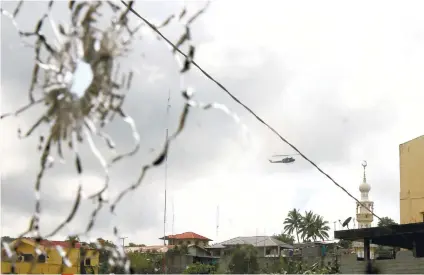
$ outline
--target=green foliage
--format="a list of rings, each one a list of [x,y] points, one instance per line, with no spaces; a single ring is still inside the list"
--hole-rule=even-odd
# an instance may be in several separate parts
[[[157,254],[143,253],[133,252],[135,253],[128,253],[127,255],[128,257],[131,262],[131,267],[136,274],[143,274],[150,273],[148,274],[157,273],[161,270],[162,265],[163,257],[161,254]]]
[[[283,233],[277,235],[273,235],[273,239],[274,238],[278,240],[287,244],[291,244],[292,245],[295,241],[294,237],[291,235]]]
[[[109,269],[109,265],[107,261],[103,261],[105,262],[100,262],[99,265],[99,274],[108,274],[110,273]]]
[[[85,266],[85,274],[94,274],[94,269],[93,268],[89,266]]]
[[[293,235],[291,234],[296,233],[297,241],[299,244],[299,230],[301,226],[302,216],[298,209],[294,209],[290,211],[289,212],[284,222],[284,232],[290,235]]]
[[[328,239],[329,235],[327,231],[331,229],[328,225],[328,222],[324,220],[322,216],[315,214],[311,211],[306,211],[304,216],[302,218],[300,232],[303,240],[306,241],[311,241],[311,240],[315,241],[318,239],[325,240],[323,239]]]
[[[259,270],[259,265],[257,259],[257,251],[253,245],[237,245],[231,252],[230,259],[228,267],[231,274],[248,274],[257,273]]]
[[[382,217],[380,221],[379,219],[378,226],[378,227],[382,227],[386,226],[395,225],[397,224],[394,220],[388,217]],[[395,253],[401,249],[399,248],[394,248],[382,246],[378,246],[377,250],[377,254],[386,254],[389,252]]]
[[[215,265],[210,265],[199,263],[194,263],[190,265],[189,265],[187,269],[185,270],[184,270],[183,274],[215,274],[217,273],[217,269]]]
[[[267,270],[261,270],[261,273],[284,274],[335,274],[339,273],[339,266],[337,261],[329,264],[325,265],[321,263],[316,263],[311,265],[307,265],[307,264],[299,260],[295,260],[287,258],[280,258],[279,265],[273,266]]]
[[[352,241],[344,240],[340,240],[338,244],[340,246],[343,248],[348,249],[348,248],[352,248]]]
[[[388,217],[382,217],[380,221],[379,219],[378,226],[379,227],[388,226],[397,224],[394,220]]]
[[[4,236],[2,237],[1,238],[2,246],[4,241],[5,242],[9,243],[14,241],[15,239],[15,238],[8,236]]]
[[[302,241],[315,241],[318,239],[328,239],[329,236],[328,231],[331,229],[328,225],[328,221],[325,221],[322,216],[315,214],[311,211],[306,211],[304,216],[296,209],[292,209],[294,210],[289,211],[288,215],[284,222],[284,233],[290,235],[296,233],[298,243],[299,241],[299,234],[301,235]]]
[[[188,247],[186,245],[182,245],[178,246],[178,245],[174,247],[173,248],[168,250],[167,253],[168,254],[173,254],[184,255],[188,254]]]

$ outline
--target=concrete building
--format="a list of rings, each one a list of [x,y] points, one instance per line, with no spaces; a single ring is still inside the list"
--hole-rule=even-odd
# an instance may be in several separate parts
[[[400,223],[402,224],[424,222],[424,135],[421,136],[407,142],[399,145],[400,171]]]
[[[196,245],[200,247],[205,247],[209,245],[209,241],[213,241],[212,240],[208,238],[193,232],[184,232],[184,233],[172,235],[165,236],[159,239],[162,240],[168,241],[168,245],[184,245],[188,246],[192,244]]]
[[[42,240],[38,248],[41,252],[41,254],[36,253],[36,244],[35,240],[28,238],[22,238],[20,241],[16,240],[11,243],[10,246],[16,246],[16,251],[17,257],[14,269],[12,267],[12,260],[8,256],[4,248],[2,249],[1,266],[1,274],[27,274],[31,273],[36,274],[77,274],[88,273],[99,274],[99,253],[96,253],[96,250],[85,247],[85,258],[81,253],[81,243],[76,243],[73,247],[69,241],[56,241]],[[62,248],[68,255],[70,266],[65,265],[62,257],[59,252],[58,247]],[[33,266],[32,264],[34,260],[36,264]]]
[[[284,251],[293,249],[293,246],[280,241],[270,236],[252,236],[248,237],[238,237],[207,247],[207,250],[211,251],[212,256],[222,257],[231,253],[231,249],[238,245],[252,245],[256,248],[258,252],[258,256],[263,257],[278,257],[284,255]]]

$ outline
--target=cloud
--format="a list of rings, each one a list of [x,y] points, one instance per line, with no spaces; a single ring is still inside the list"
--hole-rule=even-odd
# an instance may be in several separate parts
[[[209,11],[193,26],[193,38],[197,47],[195,60],[232,92],[304,152],[349,191],[359,198],[358,187],[362,179],[361,161],[366,158],[369,164],[367,177],[372,187],[371,193],[377,214],[398,219],[399,207],[398,144],[422,134],[423,75],[424,71],[422,6],[418,3],[400,6],[385,2],[381,5],[358,2],[354,5],[340,2],[302,5],[295,3],[270,3],[259,6],[253,2],[232,2],[213,2]],[[267,159],[273,154],[291,154],[292,150],[200,73],[193,69],[184,78],[184,84],[193,86],[196,91],[195,99],[204,102],[221,102],[236,112],[248,127],[250,144],[243,144],[242,126],[218,110],[203,111],[195,109],[191,111],[185,130],[172,145],[168,161],[167,233],[193,231],[218,241],[237,236],[280,233],[286,213],[291,209],[312,210],[321,215],[333,226],[333,222],[355,214],[355,202],[299,156],[292,165],[270,165]],[[164,141],[166,126],[171,132],[176,129],[184,101],[179,94],[182,87],[175,60],[163,42],[144,30],[142,39],[135,46],[133,56],[121,62],[123,67],[135,70],[135,77],[124,108],[135,120],[141,135],[142,145],[139,154],[118,164],[111,169],[111,198],[137,178],[142,165],[153,160]],[[33,184],[39,164],[38,137],[18,141],[16,133],[17,125],[26,130],[41,112],[36,109],[21,117],[2,121],[2,187],[2,235],[13,235],[27,227],[34,203]],[[119,224],[120,232],[132,242],[156,245],[163,232],[164,166],[151,171],[140,188],[126,196],[117,208],[117,215],[112,215],[105,209],[90,237],[101,236],[112,239],[112,225]],[[102,185],[103,173],[98,162],[86,145],[81,149],[85,177],[77,178],[70,151],[65,165],[57,163],[47,174],[42,186],[43,210],[43,230],[50,231],[69,213],[79,181],[87,194],[96,190]],[[22,47],[10,21],[2,16],[2,114],[26,103],[33,58],[31,49]],[[137,2],[136,9],[158,22],[183,6],[178,2]],[[117,151],[129,151],[133,145],[130,129],[123,121],[117,120],[105,129],[117,142]],[[85,200],[77,217],[58,237],[83,230],[94,206],[91,201]],[[31,11],[44,12],[44,6],[32,3],[23,9],[19,23],[26,28],[31,26]],[[163,32],[175,41],[181,32],[181,26],[174,25]],[[168,91],[171,91],[171,108],[168,120],[165,113]],[[54,18],[61,18],[65,8],[59,6]],[[111,154],[103,145],[99,148],[110,158]],[[14,5],[1,3],[8,10]],[[219,212],[219,226],[217,235],[217,212]],[[193,10],[202,3],[193,3]]]

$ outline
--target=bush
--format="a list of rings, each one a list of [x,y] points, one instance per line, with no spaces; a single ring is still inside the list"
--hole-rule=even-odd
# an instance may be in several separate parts
[[[260,273],[267,274],[339,274],[339,266],[337,261],[330,262],[326,265],[318,262],[314,264],[310,265],[305,263],[300,260],[289,259],[281,257],[279,262],[266,267],[261,270]]]
[[[199,263],[194,263],[190,265],[189,265],[186,270],[184,270],[183,274],[216,274],[217,272],[216,266]]]

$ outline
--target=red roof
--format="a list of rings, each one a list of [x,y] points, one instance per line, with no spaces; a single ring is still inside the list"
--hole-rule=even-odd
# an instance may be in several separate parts
[[[40,244],[45,247],[57,246],[57,245],[62,247],[67,248],[71,247],[71,243],[68,241],[55,241],[45,240],[41,240]],[[75,248],[79,248],[81,247],[81,243],[77,242],[75,244]],[[27,239],[32,241],[34,242],[36,241],[32,238],[24,238],[22,239]]]
[[[172,235],[169,235],[164,238],[167,239],[177,239],[181,240],[186,239],[193,239],[200,240],[213,241],[210,239],[193,232],[186,232],[184,233]],[[159,239],[164,239],[163,237]]]

